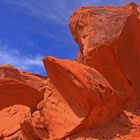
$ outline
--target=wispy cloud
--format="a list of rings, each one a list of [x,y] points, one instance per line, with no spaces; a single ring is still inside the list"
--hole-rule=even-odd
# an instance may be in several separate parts
[[[67,24],[69,17],[73,11],[77,8],[82,6],[93,5],[121,5],[126,3],[130,1],[131,0],[112,0],[113,1],[107,0],[69,0],[71,1],[67,0],[0,0],[5,3],[14,5],[19,6],[15,9],[18,11],[18,10],[22,10],[28,14],[29,14],[41,20],[46,21],[52,20],[58,23],[63,25]],[[139,3],[139,0],[132,0],[131,1]]]
[[[20,51],[16,49],[11,48],[10,50],[10,46],[6,45],[8,44],[2,44],[4,43],[0,42],[0,65],[5,64],[10,64],[20,69],[27,70],[28,70],[28,71],[33,69],[35,68],[39,69],[37,68],[41,68],[42,69],[43,68],[43,64],[42,62],[43,56],[39,55],[39,54],[35,56],[29,55],[31,56],[26,56],[22,55]]]
[[[82,6],[91,5],[97,5],[103,0],[74,0],[70,1],[66,0],[31,0],[2,0],[2,2],[13,5],[17,6],[16,9],[18,11],[20,10],[37,18],[45,22],[50,22],[50,20],[52,20],[56,22],[57,24],[66,25],[68,21],[70,16],[75,9]]]
[[[14,25],[9,25],[10,27],[8,28],[17,28],[25,30],[29,32],[30,32],[41,35],[41,36],[51,39],[55,40],[56,42],[65,43],[66,43],[67,40],[71,45],[71,40],[66,38],[70,38],[71,37],[68,29],[68,21],[70,16],[74,10],[75,9],[77,8],[77,2],[73,2],[73,5],[72,3],[65,0],[35,0],[1,0],[0,3],[2,2],[3,3],[10,6],[10,10],[15,13],[20,13],[21,11],[24,15],[28,15],[32,18],[30,19],[38,19],[36,20],[32,20],[36,22],[35,23],[36,27],[34,27],[30,26],[30,22],[28,25],[28,20],[26,23]],[[55,30],[52,28],[53,31],[51,31],[51,27],[57,28]]]
[[[8,24],[6,28],[13,28],[16,30],[13,30],[19,32],[25,31],[29,33],[38,34],[38,38],[41,39],[37,42],[36,40],[36,39],[30,41],[36,42],[38,43],[36,44],[40,44],[42,36],[45,37],[46,41],[54,40],[54,41],[56,45],[50,43],[48,47],[48,48],[54,46],[54,53],[56,49],[55,46],[59,47],[62,45],[72,46],[74,44],[72,40],[72,38],[68,29],[68,21],[70,16],[74,11],[76,9],[79,7],[83,6],[96,5],[121,5],[125,4],[130,1],[130,0],[0,0],[0,4],[2,3],[8,5],[9,11],[15,13],[13,14],[18,13],[16,24]],[[37,67],[42,69],[43,66],[42,62],[42,58],[43,58],[41,54],[37,54],[38,52],[35,53],[38,55],[32,56],[33,55],[28,55],[28,51],[25,55],[17,49],[10,48],[11,46],[4,44],[0,42],[0,64],[4,64],[8,63],[13,65],[21,69],[27,70],[34,69],[36,70],[36,66]],[[22,23],[18,21],[18,16],[22,15],[21,16],[27,16],[32,20],[30,21],[27,19],[27,21]],[[140,3],[139,0],[131,0],[131,1],[135,2]],[[31,38],[26,36],[22,35],[21,38]],[[23,14],[19,13],[22,12]],[[17,29],[21,29],[21,31],[20,30]],[[36,19],[38,20],[33,20]],[[61,52],[61,47],[60,50]],[[67,48],[66,51],[67,53]]]
[[[66,2],[63,0],[54,0],[56,1],[48,0],[42,0],[36,1],[32,0],[28,1],[30,0],[3,0],[4,3],[10,4],[18,6],[16,10],[22,10],[28,14],[29,14],[41,20],[46,21],[52,20],[56,21],[56,22],[61,24],[65,24],[68,16],[69,10],[67,8]]]

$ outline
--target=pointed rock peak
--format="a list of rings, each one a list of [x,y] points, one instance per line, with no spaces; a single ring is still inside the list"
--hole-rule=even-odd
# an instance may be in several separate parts
[[[57,59],[51,56],[47,56],[49,57],[45,57],[43,60],[43,62],[49,61],[53,62],[51,61],[56,61]]]

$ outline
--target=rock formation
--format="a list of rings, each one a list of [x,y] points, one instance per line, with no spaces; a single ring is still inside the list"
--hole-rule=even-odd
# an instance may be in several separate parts
[[[11,135],[12,135],[18,131],[20,130],[20,124],[26,117],[30,117],[31,113],[30,108],[26,106],[22,105],[12,105],[14,106],[10,106],[5,108],[0,111],[0,137],[3,138],[7,137],[7,138]]]
[[[37,107],[37,104],[43,99],[46,86],[46,82],[45,78],[22,71],[19,70],[9,65],[2,65],[4,66],[0,66],[0,138],[6,139],[10,139],[11,137],[9,136],[13,135],[13,137],[18,137],[14,135],[20,130],[20,124],[24,119],[29,117],[30,115],[31,117],[31,112],[35,111]]]
[[[46,77],[44,77],[37,75],[31,73],[16,69],[16,68],[10,65],[3,65],[1,66],[0,67],[0,78],[9,78],[21,81],[22,82],[29,85],[30,86],[38,90],[38,91],[42,91],[46,84],[45,85],[46,79]]]
[[[71,17],[69,23],[70,28],[75,40],[81,49],[75,61],[63,60],[52,57],[46,57],[43,61],[49,78],[39,76],[19,70],[9,65],[0,66],[0,138],[6,140],[16,139],[31,140],[56,140],[65,139],[69,140],[78,139],[117,139],[139,139],[140,133],[140,120],[139,116],[140,112],[140,59],[140,42],[139,38],[140,34],[140,6],[134,3],[130,3],[123,7],[84,7],[75,11]]]
[[[16,104],[20,104],[25,105],[30,107],[33,111],[36,110],[36,107],[39,102],[43,99],[43,94],[41,94],[35,89],[19,81],[11,79],[1,78],[0,81],[0,110],[4,108],[5,107],[11,106]]]
[[[85,128],[96,127],[100,125],[102,123],[106,122],[112,118],[117,114],[121,112],[121,107],[117,98],[116,97],[115,92],[109,84],[96,70],[83,65],[76,62],[71,62],[68,60],[61,60],[51,57],[47,57],[49,58],[44,59],[44,63],[51,81],[57,89],[64,99],[66,103],[63,106],[63,112],[64,114],[60,116],[59,107],[61,104],[58,97],[58,101],[54,103],[54,109],[56,113],[51,114],[47,114],[47,115],[51,115],[53,120],[45,120],[49,122],[49,128],[54,131],[52,132],[57,138],[62,137],[73,132],[73,133],[81,129]],[[110,112],[114,112],[111,114],[110,116]],[[70,118],[67,116],[71,116]],[[45,112],[49,112],[49,109],[48,111]]]
[[[140,33],[140,7],[134,3],[130,3],[123,7],[87,7],[78,9],[72,16],[69,23],[71,31],[74,37],[76,42],[80,45],[80,52],[78,56],[77,61],[84,64],[96,69],[104,76],[115,90],[119,98],[123,101],[129,100],[133,98],[137,98],[140,93],[140,87],[139,85],[140,81],[139,76],[140,78],[140,48],[139,50],[140,43],[139,39]]]

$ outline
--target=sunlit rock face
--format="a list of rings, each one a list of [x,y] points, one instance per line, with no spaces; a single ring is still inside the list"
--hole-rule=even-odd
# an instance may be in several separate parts
[[[49,57],[43,60],[50,79],[51,81],[54,85],[61,95],[65,102],[65,104],[63,105],[65,113],[60,117],[63,117],[59,120],[57,116],[51,117],[54,120],[48,120],[50,126],[52,131],[54,129],[55,136],[58,137],[62,138],[62,137],[75,132],[81,129],[86,128],[93,128],[98,126],[106,122],[112,118],[116,115],[121,112],[121,107],[117,98],[115,92],[110,85],[104,78],[101,74],[94,69],[88,67],[83,65],[76,62],[72,62],[68,60],[62,60],[51,57]],[[59,103],[61,106],[61,102],[59,102],[59,98],[58,97],[58,102],[54,103],[57,114],[60,114],[59,109]],[[114,112],[112,114],[108,113],[110,112]],[[67,117],[70,116],[72,117]]]
[[[48,57],[44,59],[44,64],[46,69],[48,73],[49,78],[47,84],[46,91],[44,96],[44,100],[40,102],[37,106],[38,110],[32,118],[24,121],[21,125],[22,130],[26,137],[32,139],[33,137],[29,132],[31,128],[34,137],[39,139],[43,139],[43,137],[47,137],[50,139],[63,139],[83,129],[94,128],[98,127],[106,123],[122,111],[122,108],[114,90],[106,80],[99,72],[94,69],[84,65],[76,62],[72,62],[68,60],[62,60],[52,57]],[[40,131],[43,135],[38,135]]]
[[[26,118],[31,117],[30,114],[31,116],[31,112],[30,108],[24,105],[12,105],[14,106],[9,106],[4,108],[1,110],[0,111],[0,138],[11,139],[9,138],[12,134],[13,135],[20,130],[20,123]]]
[[[13,79],[1,78],[0,81],[0,110],[4,108],[5,107],[11,106],[16,104],[20,104],[28,106],[34,111],[35,110],[37,105],[42,99],[43,98],[41,94],[39,94],[39,92],[35,89],[19,81]]]
[[[17,139],[28,140],[65,140],[114,139],[139,139],[140,121],[140,99],[139,101],[140,93],[140,47],[140,7],[134,3],[129,3],[123,7],[97,7],[93,6],[89,7],[84,7],[76,10],[70,18],[69,25],[72,33],[76,42],[79,44],[80,50],[75,61],[63,60],[49,56],[43,59],[45,69],[48,74],[48,78],[21,71],[9,65],[0,66],[0,139],[7,140]]]
[[[35,111],[37,108],[37,104],[43,99],[46,86],[45,87],[47,79],[43,77],[29,73],[19,70],[14,67],[10,65],[3,65],[1,66],[0,67],[0,138],[5,139],[19,138],[21,137],[20,132],[21,128],[20,127],[20,123],[25,119],[29,117],[31,117],[31,113]]]
[[[140,34],[140,7],[134,3],[128,3],[128,5],[121,7],[89,7],[81,8],[75,11],[71,17],[69,23],[70,28],[75,40],[80,46],[80,52],[76,60],[79,62],[94,68],[100,72],[108,81],[111,85],[116,91],[119,98],[123,100],[130,98],[136,98],[140,93],[140,78],[139,80],[140,75],[139,70],[140,72],[140,42],[139,38]]]
[[[31,73],[20,70],[10,65],[4,65],[0,66],[0,78],[9,78],[21,81],[22,82],[29,85],[30,86],[38,90],[39,91],[40,91],[44,88],[45,88],[46,77],[45,77]]]

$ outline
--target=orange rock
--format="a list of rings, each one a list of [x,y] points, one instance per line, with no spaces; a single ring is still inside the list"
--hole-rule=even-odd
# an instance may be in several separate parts
[[[12,105],[14,106],[10,106],[1,110],[0,113],[0,138],[9,137],[7,136],[14,135],[14,133],[15,133],[20,130],[20,124],[25,118],[30,117],[30,108],[26,106],[20,105]]]
[[[77,59],[77,61],[94,68],[100,72],[109,82],[116,91],[117,95],[121,100],[126,102],[127,99],[137,98],[140,94],[140,72],[139,74],[140,68],[140,48],[139,50],[140,43],[139,39],[140,33],[140,6],[133,3],[130,3],[124,7],[87,7],[78,9],[71,17],[70,20],[69,25],[76,42],[80,45],[80,54]]]
[[[68,60],[61,60],[51,57],[49,57],[43,60],[50,79],[58,91],[53,93],[45,98],[46,108],[43,109],[43,113],[45,110],[45,121],[48,125],[48,129],[52,135],[54,139],[57,138],[62,138],[78,131],[81,129],[93,127],[93,128],[103,124],[113,118],[117,114],[121,112],[121,108],[114,91],[110,85],[103,77],[103,76],[94,69],[88,67],[83,65],[76,62],[71,62]],[[109,113],[112,112],[112,114]]]
[[[9,140],[13,139],[34,140],[44,140],[65,139],[70,136],[70,139],[113,139],[139,139],[140,132],[139,129],[140,120],[139,116],[140,112],[140,103],[136,100],[140,95],[140,47],[139,49],[140,43],[139,39],[140,33],[140,7],[134,3],[132,2],[123,7],[87,7],[78,9],[72,16],[69,24],[72,33],[76,41],[80,47],[80,51],[77,56],[76,61],[62,60],[51,57],[44,58],[44,64],[49,76],[48,80],[43,77],[22,71],[8,65],[0,66],[0,139]],[[135,101],[136,105],[135,108],[123,111],[122,113],[122,105],[131,107],[130,101]]]
[[[25,105],[31,108],[32,110],[32,111],[36,109],[37,104],[42,100],[44,95],[43,94],[39,94],[39,91],[35,89],[28,85],[24,84],[24,83],[17,80],[10,79],[6,78],[1,78],[0,81],[0,110],[6,107],[8,107],[16,104]]]
[[[25,119],[27,114],[29,109],[30,110],[35,111],[36,109],[37,104],[43,99],[44,93],[46,87],[46,83],[47,79],[44,77],[30,73],[25,72],[17,69],[10,65],[4,65],[0,66],[0,111],[1,109],[0,116],[0,133],[4,140],[9,140],[13,138],[20,138],[20,131],[18,131],[20,128],[20,124],[21,120]],[[7,109],[8,107],[10,111],[8,116],[8,114],[6,114],[5,110],[9,110]],[[14,112],[18,112],[12,116],[12,112],[14,114]],[[4,117],[4,115],[7,115],[7,118]],[[27,109],[27,113],[26,112],[26,107]],[[11,118],[10,116],[11,113]],[[6,123],[4,122],[7,121]]]
[[[30,86],[37,89],[38,91],[42,91],[43,89],[44,87],[45,89],[46,83],[46,77],[45,77],[38,75],[27,72],[20,70],[19,70],[14,67],[10,65],[3,65],[1,66],[0,67],[0,78],[9,78],[21,81],[22,82],[29,85]]]
[[[36,139],[43,140],[44,138],[44,140],[49,138],[49,136],[48,129],[44,127],[45,123],[46,122],[41,121],[43,122],[39,121],[41,120],[40,112],[38,111],[37,111],[33,113],[31,118],[25,120],[21,123],[21,127],[23,135],[24,138],[25,136],[25,139],[33,140]]]

